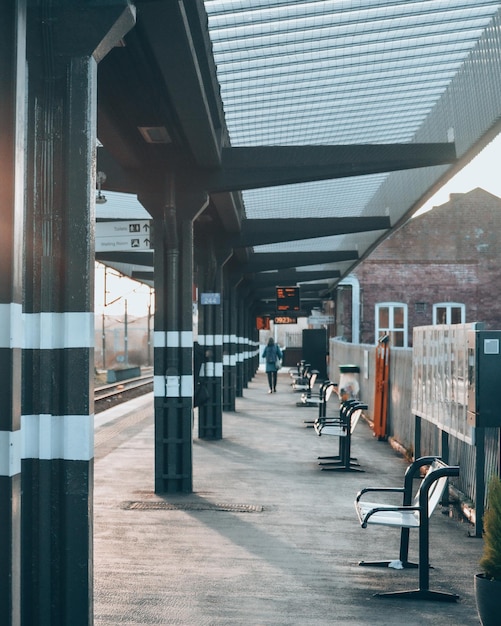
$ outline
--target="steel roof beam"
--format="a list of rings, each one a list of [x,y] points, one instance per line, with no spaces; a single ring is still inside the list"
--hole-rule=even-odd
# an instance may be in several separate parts
[[[96,260],[104,263],[106,262],[123,263],[153,267],[153,251],[134,251],[130,252],[126,251],[119,251],[115,252],[96,252],[95,256]]]
[[[269,244],[330,236],[379,230],[386,230],[392,227],[389,217],[383,216],[375,216],[373,217],[291,218],[285,219],[255,219],[243,221],[241,234],[231,243],[235,247],[250,247]]]
[[[273,285],[280,286],[292,286],[298,283],[326,279],[336,279],[340,277],[340,272],[335,270],[306,271],[302,272],[298,272],[294,270],[284,270],[282,271],[256,274],[249,280],[254,288],[264,287]]]
[[[412,143],[408,144],[372,144],[321,146],[277,146],[222,148],[222,168],[212,170],[200,171],[197,183],[197,187],[208,192],[220,192],[259,188],[371,174],[453,163],[456,159],[454,143]]]
[[[358,254],[355,249],[350,251],[297,252],[263,253],[254,254],[246,265],[242,267],[242,271],[246,273],[257,272],[315,265],[333,263],[358,259]]]
[[[142,271],[136,270],[138,271],[132,271],[131,276],[131,278],[140,281],[153,281],[154,279],[154,274],[153,270],[149,271]]]

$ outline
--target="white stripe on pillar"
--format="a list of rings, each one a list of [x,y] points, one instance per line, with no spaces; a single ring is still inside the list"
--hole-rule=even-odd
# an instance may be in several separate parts
[[[199,335],[199,344],[205,346],[223,346],[223,335]]]
[[[193,375],[175,376],[162,376],[158,375],[154,377],[154,397],[162,398],[163,397],[175,398],[182,397],[193,397]]]
[[[153,387],[154,397],[165,397],[165,386],[166,382],[164,376],[156,375],[154,377],[153,383]]]
[[[93,458],[94,440],[94,415],[74,415],[58,416],[44,414],[40,415],[23,415],[21,419],[22,445],[23,445],[22,458],[50,460],[56,459],[88,461]]]
[[[157,348],[177,348],[175,347],[188,348],[193,347],[193,331],[154,331],[154,347]]]
[[[237,358],[236,355],[223,355],[223,365],[228,366],[235,366],[237,362]]]
[[[0,431],[0,476],[6,476],[11,477],[20,473],[21,471],[21,464],[22,442],[21,431]]]
[[[223,373],[223,367],[222,369],[223,364],[219,362],[207,362],[202,365],[201,372],[201,376],[212,377],[222,377]]]
[[[0,348],[22,348],[23,338],[23,329],[22,306],[21,304],[12,303],[8,304],[0,304]]]
[[[181,397],[193,397],[194,379],[192,375],[186,375],[181,377]]]
[[[93,348],[95,344],[94,331],[94,314],[90,312],[74,312],[54,313],[43,312],[23,315],[24,325],[24,341],[23,348],[28,349],[44,349]]]

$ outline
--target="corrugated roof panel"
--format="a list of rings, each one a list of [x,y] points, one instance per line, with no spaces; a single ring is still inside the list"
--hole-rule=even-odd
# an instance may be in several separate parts
[[[411,1],[377,0],[204,0],[231,146],[286,145],[315,145],[412,142],[472,50],[501,4],[493,0],[425,0]],[[242,193],[247,218],[262,218],[367,216],[381,214],[381,200],[376,208],[372,200],[380,197],[389,173],[248,191]],[[363,254],[382,233],[369,233],[260,247],[256,251],[277,251],[350,248],[356,244]],[[388,210],[393,223],[399,220],[404,211],[393,205]],[[432,140],[445,141],[445,135]]]

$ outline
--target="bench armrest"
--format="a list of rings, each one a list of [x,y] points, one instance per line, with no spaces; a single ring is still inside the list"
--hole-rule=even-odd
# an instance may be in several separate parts
[[[356,502],[359,502],[361,498],[365,493],[374,492],[385,492],[402,493],[404,492],[404,488],[364,488],[358,492],[356,498]]]
[[[331,416],[329,417],[318,417],[315,419],[315,423],[323,425],[326,424],[336,424],[343,423],[345,422],[338,417],[336,416]]]

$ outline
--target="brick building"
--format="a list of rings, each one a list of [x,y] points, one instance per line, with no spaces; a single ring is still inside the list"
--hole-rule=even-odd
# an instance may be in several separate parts
[[[484,322],[487,329],[501,329],[501,199],[477,187],[466,194],[451,194],[450,201],[410,220],[390,236],[364,261],[357,267],[350,281],[337,292],[335,305],[337,326],[334,334],[345,337],[349,341],[357,342],[357,329],[353,328],[353,307],[360,307],[359,342],[371,344],[382,334],[390,333],[393,346],[410,346],[412,342],[412,327],[444,323]]]

